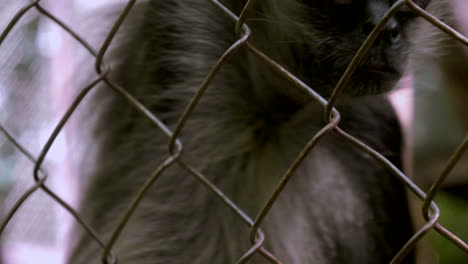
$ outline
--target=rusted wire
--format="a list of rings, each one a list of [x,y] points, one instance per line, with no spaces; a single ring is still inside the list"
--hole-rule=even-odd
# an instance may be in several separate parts
[[[324,134],[333,132],[355,147],[368,154],[404,183],[408,189],[423,201],[422,213],[427,223],[418,230],[392,260],[391,264],[400,263],[404,258],[429,231],[434,230],[468,253],[468,244],[438,223],[441,212],[433,200],[441,186],[468,146],[468,136],[450,159],[442,172],[426,194],[403,173],[382,155],[359,140],[348,134],[339,127],[340,113],[334,106],[361,61],[386,24],[402,5],[407,5],[418,15],[464,45],[468,47],[468,38],[418,6],[411,0],[399,0],[392,6],[368,36],[357,52],[337,84],[330,98],[326,100],[306,84],[249,42],[249,38],[253,33],[245,22],[247,17],[255,8],[255,0],[248,0],[239,17],[217,0],[208,0],[233,21],[233,32],[239,37],[224,53],[206,76],[186,107],[173,130],[169,129],[160,119],[132,95],[110,78],[109,73],[113,71],[105,62],[104,57],[123,23],[135,5],[136,0],[129,0],[112,26],[100,48],[96,50],[69,26],[41,6],[40,0],[36,0],[27,4],[17,12],[0,35],[0,46],[17,23],[29,10],[36,9],[43,16],[49,19],[62,28],[88,51],[95,59],[96,78],[80,91],[56,126],[43,147],[37,159],[25,149],[5,127],[0,126],[0,130],[15,147],[34,164],[33,177],[36,183],[26,191],[22,195],[0,223],[0,236],[13,217],[31,194],[39,190],[43,191],[69,212],[88,234],[102,249],[102,263],[117,263],[117,257],[113,250],[114,245],[142,200],[158,179],[163,176],[165,170],[172,166],[179,166],[194,177],[235,213],[250,229],[249,238],[252,245],[236,263],[246,263],[256,254],[260,254],[271,263],[281,264],[280,260],[262,246],[268,237],[261,229],[261,225],[279,196],[298,167]],[[314,135],[280,179],[275,188],[254,220],[249,216],[214,184],[182,158],[183,144],[179,136],[190,116],[209,87],[211,82],[226,63],[240,49],[245,49],[254,55],[297,88],[302,90],[323,107],[326,123],[318,133]],[[74,111],[98,84],[106,84],[99,87],[109,87],[122,97],[133,107],[154,124],[155,128],[163,132],[169,139],[167,158],[156,166],[155,170],[141,187],[126,210],[121,215],[108,241],[104,242],[76,211],[45,185],[48,177],[42,166],[52,145]]]

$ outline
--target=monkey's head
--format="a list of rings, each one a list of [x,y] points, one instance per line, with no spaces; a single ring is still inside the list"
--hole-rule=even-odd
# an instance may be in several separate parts
[[[305,76],[309,75],[313,78],[319,74],[327,77],[327,81],[325,91],[321,91],[327,97],[340,78],[363,42],[396,0],[299,0],[300,11],[294,11],[300,15],[296,15],[297,27],[300,33],[296,37],[302,46],[301,50],[302,56],[298,56],[301,71]],[[405,4],[387,23],[377,39],[366,54],[362,62],[353,75],[350,83],[345,89],[345,93],[349,95],[363,95],[381,93],[392,89],[401,76],[405,68],[407,59],[411,24],[418,16]],[[423,8],[427,6],[430,0],[414,0],[414,2]],[[310,73],[307,69],[310,64]]]

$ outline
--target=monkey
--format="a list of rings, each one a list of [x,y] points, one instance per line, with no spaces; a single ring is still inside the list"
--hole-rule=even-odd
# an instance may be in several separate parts
[[[204,175],[252,219],[257,215],[289,167],[310,139],[326,125],[323,106],[245,48],[239,48],[227,61],[214,78],[177,137],[183,145],[181,159]],[[299,166],[260,226],[266,237],[262,247],[283,263],[357,264],[388,263],[413,235],[404,184],[373,158],[332,132],[324,135]],[[210,1],[192,0],[150,0],[136,4],[107,58],[111,64],[110,77],[141,102],[169,128],[174,129],[180,117],[206,76],[222,55],[239,37],[235,30],[235,22]],[[119,263],[181,264],[186,263],[234,263],[250,249],[249,226],[222,201],[178,163],[166,169],[144,197],[112,249]],[[256,2],[245,22],[251,30],[250,43],[296,76],[324,98],[328,98],[362,43],[395,1],[391,0],[278,0]],[[123,98],[107,87],[96,87],[81,117],[83,129],[91,128],[76,138],[84,155],[78,174],[83,182],[83,198],[80,203],[80,213],[106,242],[122,215],[146,180],[170,154],[168,137]],[[406,69],[410,48],[411,26],[418,18],[408,7],[402,7],[388,22],[357,68],[335,106],[341,114],[340,128],[381,153],[397,167],[401,168],[401,137],[399,121],[384,94],[393,88]],[[71,252],[67,263],[98,263],[103,249],[78,226],[73,230]],[[235,14],[240,15],[246,0],[224,0],[220,2]],[[271,263],[257,252],[248,263]],[[424,9],[430,4],[428,0],[414,1]],[[403,263],[414,263],[413,254],[408,254]]]

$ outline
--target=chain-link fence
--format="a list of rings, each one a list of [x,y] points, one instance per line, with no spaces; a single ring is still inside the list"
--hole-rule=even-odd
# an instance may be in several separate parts
[[[209,0],[237,24],[234,31],[238,32],[239,39],[221,56],[189,103],[175,128],[171,130],[164,123],[133,96],[109,77],[110,70],[103,59],[121,25],[135,4],[136,0],[130,0],[113,25],[100,48],[96,50],[84,39],[71,28],[43,7],[40,0],[35,0],[25,5],[11,20],[0,36],[0,47],[14,26],[29,12],[34,9],[61,27],[85,48],[95,59],[95,69],[98,76],[79,92],[49,137],[38,157],[34,157],[4,126],[0,125],[0,129],[9,141],[26,157],[34,164],[34,172],[32,176],[36,183],[20,197],[13,207],[0,222],[0,234],[2,234],[14,215],[34,192],[44,192],[69,212],[95,241],[102,247],[103,259],[112,259],[112,249],[130,218],[147,192],[164,172],[170,166],[180,166],[198,179],[200,183],[208,188],[240,217],[250,228],[250,238],[253,245],[237,263],[245,263],[255,254],[261,254],[272,263],[282,263],[262,247],[265,237],[260,228],[266,216],[302,161],[324,135],[333,131],[343,139],[374,158],[385,167],[396,177],[403,181],[408,189],[422,201],[422,214],[427,223],[420,228],[394,258],[391,263],[400,263],[405,256],[429,231],[434,230],[441,234],[468,254],[468,244],[453,234],[438,222],[441,212],[433,200],[443,182],[457,163],[468,145],[468,136],[449,160],[443,171],[426,194],[416,184],[378,152],[350,135],[340,128],[340,112],[334,108],[335,103],[369,48],[385,25],[401,6],[406,5],[417,14],[464,45],[468,46],[467,38],[409,0],[399,0],[393,5],[367,38],[358,51],[328,100],[322,97],[293,74],[271,59],[249,42],[250,29],[244,22],[249,10],[255,8],[253,0],[248,1],[241,15],[237,16],[216,0]],[[194,109],[208,88],[210,83],[229,58],[239,49],[247,50],[266,63],[274,70],[323,106],[327,123],[306,145],[277,184],[277,186],[255,219],[252,219],[216,186],[197,170],[180,158],[185,143],[179,139],[179,135]],[[160,164],[158,168],[142,187],[126,211],[122,213],[121,219],[108,241],[103,241],[95,231],[81,217],[77,212],[58,195],[47,186],[48,175],[42,166],[53,143],[77,107],[98,83],[104,83],[124,98],[143,115],[153,122],[155,126],[170,138],[168,152],[169,157]]]

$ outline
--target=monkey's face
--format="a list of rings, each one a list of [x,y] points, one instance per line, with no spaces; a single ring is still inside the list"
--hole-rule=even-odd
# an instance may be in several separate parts
[[[307,43],[312,44],[309,48],[320,72],[332,74],[329,81],[335,85],[366,38],[382,18],[396,0],[301,0],[304,1],[307,16],[313,18],[304,22],[304,29]],[[350,95],[360,95],[380,93],[390,90],[401,76],[406,64],[408,49],[409,25],[417,17],[408,7],[404,6],[397,13],[385,26],[377,39],[366,54],[362,62],[353,75],[352,79],[345,92]],[[414,0],[423,8],[427,6],[429,0]]]

